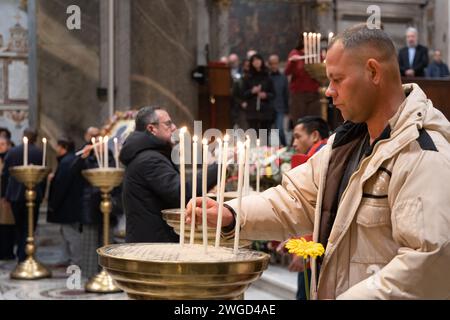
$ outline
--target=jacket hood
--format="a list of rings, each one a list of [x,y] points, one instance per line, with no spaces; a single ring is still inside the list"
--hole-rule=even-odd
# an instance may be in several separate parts
[[[392,135],[395,135],[410,126],[416,126],[418,130],[424,129],[439,132],[446,140],[450,142],[450,123],[439,109],[434,108],[432,102],[427,97],[420,87],[416,84],[413,83],[404,85],[403,87],[407,96],[407,98],[401,106],[396,114],[389,122],[392,129]]]
[[[124,165],[128,166],[139,153],[146,150],[153,150],[161,153],[167,157],[170,158],[172,148],[170,144],[162,140],[147,132],[139,132],[135,131],[128,137],[124,144],[120,153],[120,160]]]

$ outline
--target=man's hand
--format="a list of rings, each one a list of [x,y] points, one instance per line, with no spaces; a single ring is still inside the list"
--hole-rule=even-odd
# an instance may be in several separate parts
[[[217,221],[218,211],[219,207],[217,202],[207,197],[206,207],[207,207],[207,221],[209,227],[217,227]],[[224,206],[222,217],[222,227],[226,227],[231,225],[234,219],[233,214]],[[203,198],[199,197],[195,199],[196,205],[195,215],[196,215],[195,221],[197,225],[202,224],[202,199]],[[186,211],[186,223],[189,224],[191,223],[192,212],[194,200],[191,199],[187,206]]]
[[[295,62],[300,60],[303,58],[299,55],[293,55],[293,56],[289,58],[289,62]]]
[[[89,155],[94,147],[93,146],[93,145],[88,144],[90,145],[86,145],[82,151],[83,151],[82,155],[81,156],[82,159],[86,159]]]
[[[302,272],[306,271],[304,269],[303,258],[300,257],[296,255],[293,255],[293,258],[291,262],[288,267],[289,271],[292,272]]]
[[[414,77],[415,75],[415,71],[413,69],[409,69],[405,71],[405,75],[407,76]]]
[[[252,94],[259,94],[257,93],[261,92],[262,86],[260,85],[256,86],[255,85],[252,89]]]
[[[258,97],[259,95],[259,98],[263,100],[267,99],[267,93],[265,92],[259,92]]]

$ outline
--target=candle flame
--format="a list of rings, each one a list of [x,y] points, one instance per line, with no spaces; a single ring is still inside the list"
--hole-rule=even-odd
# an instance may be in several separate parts
[[[203,145],[208,145],[208,141],[205,137],[202,141]]]
[[[187,131],[187,129],[188,128],[184,127],[180,129],[180,135],[184,135]]]
[[[257,139],[257,147],[260,147],[260,139]]]
[[[225,135],[224,140],[224,142],[229,142],[229,135],[227,135],[229,134]]]
[[[24,137],[23,140],[24,143],[28,143],[28,138],[26,137]]]
[[[47,139],[45,138],[43,138],[42,141],[44,144],[47,143]]]
[[[117,143],[118,142],[118,138],[116,136],[114,139],[114,143]]]

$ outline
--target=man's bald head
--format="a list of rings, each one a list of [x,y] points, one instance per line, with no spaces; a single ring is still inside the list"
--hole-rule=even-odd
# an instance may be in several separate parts
[[[370,29],[364,24],[359,24],[349,28],[342,33],[333,38],[330,44],[330,49],[337,43],[342,43],[344,50],[348,51],[363,63],[371,58],[376,59],[379,63],[384,63],[388,62],[397,64],[397,54],[393,43],[391,39],[387,34],[387,33],[380,29]]]

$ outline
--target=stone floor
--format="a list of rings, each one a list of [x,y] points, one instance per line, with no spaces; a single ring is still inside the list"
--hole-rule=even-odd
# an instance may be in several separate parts
[[[86,293],[81,289],[68,289],[67,280],[70,274],[66,273],[66,267],[61,266],[62,260],[62,251],[60,247],[61,237],[55,225],[46,224],[42,221],[39,226],[36,236],[38,246],[37,255],[37,259],[51,268],[53,276],[49,279],[44,279],[36,281],[23,281],[13,280],[9,278],[9,274],[16,264],[16,261],[0,261],[0,300],[113,300],[127,300],[126,293],[110,294],[103,295]],[[283,267],[271,265],[267,271],[263,274],[262,278],[250,287],[245,295],[245,300],[270,300],[293,299],[295,296],[296,274],[290,273]],[[82,279],[82,287],[86,280]]]

